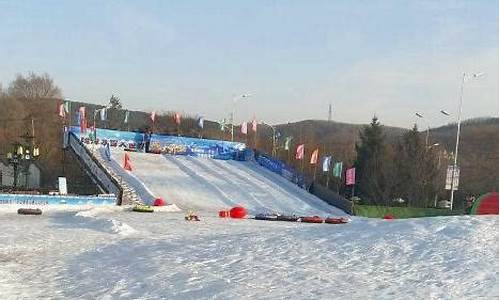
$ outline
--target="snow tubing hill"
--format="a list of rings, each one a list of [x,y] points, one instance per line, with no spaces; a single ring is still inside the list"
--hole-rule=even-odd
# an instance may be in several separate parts
[[[327,203],[291,182],[285,178],[268,170],[252,161],[221,160],[180,155],[160,155],[131,152],[129,154],[133,170],[129,172],[125,171],[122,166],[123,150],[115,149],[111,150],[112,161],[105,160],[104,149],[100,150],[97,155],[102,155],[102,161],[106,164],[131,187],[135,189],[141,199],[145,204],[152,205],[155,198],[162,198],[182,209],[209,212],[225,211],[237,206],[245,207],[247,214],[254,215],[262,211],[277,212],[288,215],[323,216],[346,216],[345,212]]]
[[[484,195],[475,201],[471,210],[471,215],[498,215],[499,213],[499,203],[498,192],[492,192]]]

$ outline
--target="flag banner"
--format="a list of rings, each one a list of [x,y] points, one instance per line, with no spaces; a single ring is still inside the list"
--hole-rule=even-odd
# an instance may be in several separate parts
[[[298,160],[302,160],[304,157],[304,144],[301,144],[297,146],[296,153],[296,159]]]
[[[219,123],[219,127],[221,131],[224,131],[226,127],[226,120],[225,118],[221,120],[217,123]]]
[[[70,111],[70,102],[68,101],[64,101],[64,108],[66,113],[68,114]]]
[[[174,116],[174,122],[178,125],[180,125],[181,121],[181,114],[179,113],[175,113]]]
[[[128,123],[129,119],[129,111],[127,111],[129,110],[125,111],[124,123]]]
[[[446,179],[445,188],[447,190],[451,190],[452,182],[453,180],[453,190],[458,190],[459,182],[460,170],[461,169],[457,166],[454,172],[454,167],[453,165],[449,165],[447,169]]]
[[[291,142],[293,138],[290,136],[288,136],[287,138],[286,136],[284,148],[286,150],[290,150],[290,148]]]
[[[311,156],[310,163],[311,164],[317,164],[318,161],[319,149],[315,149],[312,154]]]
[[[64,104],[60,104],[59,106],[58,113],[61,118],[65,118],[66,116],[66,112],[64,106]]]
[[[330,165],[332,158],[331,156],[327,156],[323,158],[323,162],[322,166],[323,172],[328,172],[330,168]]]
[[[254,118],[252,122],[252,130],[253,132],[257,132],[257,122],[255,118]]]
[[[342,162],[336,162],[333,169],[333,176],[339,178],[341,178],[342,174],[343,164]]]
[[[243,151],[247,148],[244,143],[233,142],[217,140],[182,137],[166,135],[151,134],[150,141],[150,150],[156,153],[169,154],[173,153],[193,156],[227,159],[235,158],[236,154]],[[94,133],[80,133],[80,126],[71,126],[70,131],[77,136],[80,141],[86,145],[101,145],[104,149],[108,143],[111,149],[116,148],[135,150],[142,149],[146,140],[145,136],[147,133],[124,131],[96,128],[97,136],[99,138],[94,141],[93,137]]]
[[[204,118],[203,116],[199,116],[198,119],[197,124],[199,128],[203,129],[204,127]]]
[[[83,106],[79,108],[80,117],[81,119],[85,119],[86,117],[86,113],[85,115],[86,110],[87,109]]]
[[[346,185],[354,185],[355,183],[355,168],[351,168],[346,170]]]
[[[155,122],[156,113],[154,110],[152,113],[151,111],[151,116],[150,117],[153,123]]]
[[[105,121],[107,118],[107,110],[106,108],[102,108],[101,110],[100,108],[100,115],[101,121]]]
[[[243,122],[241,125],[241,133],[246,135],[247,133],[247,122]]]
[[[81,133],[85,133],[87,128],[85,111],[86,111],[85,107],[83,106],[79,108],[78,113],[78,119]]]

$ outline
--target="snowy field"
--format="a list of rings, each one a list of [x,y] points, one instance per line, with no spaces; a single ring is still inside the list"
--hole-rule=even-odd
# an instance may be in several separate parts
[[[133,213],[118,207],[72,207],[70,211],[46,206],[43,216],[22,216],[15,214],[15,206],[1,206],[0,214],[0,299],[274,299],[493,299],[499,297],[498,217],[446,217],[388,221],[358,218],[345,225],[311,224],[219,219],[214,216],[202,215],[202,222],[185,222],[180,212],[156,212],[152,214]]]

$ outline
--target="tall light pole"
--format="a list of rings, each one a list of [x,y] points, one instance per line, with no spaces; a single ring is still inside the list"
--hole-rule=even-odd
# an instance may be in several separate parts
[[[468,75],[468,74],[464,72],[462,78],[460,90],[459,101],[458,113],[457,118],[457,125],[456,142],[455,147],[454,160],[451,184],[450,206],[450,210],[454,209],[453,208],[454,194],[455,185],[454,187],[455,180],[454,176],[458,168],[457,164],[458,158],[459,143],[461,127],[461,118],[463,106],[463,100],[464,88],[465,82],[469,79],[481,77],[485,73],[477,73]],[[440,112],[446,115],[446,111],[442,111]]]
[[[425,144],[426,142],[426,147],[428,147],[429,142],[429,138],[430,124],[428,120],[421,114],[417,112],[416,111],[415,115],[420,118],[424,120],[425,121],[427,126],[426,135]]]
[[[275,126],[273,126],[264,122],[259,123],[266,126],[267,126],[271,128],[273,133],[272,140],[272,156],[275,157],[276,155],[276,130]]]
[[[233,98],[232,108],[231,117],[231,141],[234,141],[234,121],[235,117],[236,105],[237,101],[240,100],[247,98],[251,96],[251,94],[243,94]]]

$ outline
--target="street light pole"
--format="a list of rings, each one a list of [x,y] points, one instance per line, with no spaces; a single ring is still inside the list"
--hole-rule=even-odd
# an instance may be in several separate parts
[[[251,96],[250,94],[243,94],[234,98],[233,99],[231,117],[231,140],[233,143],[234,139],[234,122],[236,107],[236,102],[240,99],[247,98]]]
[[[271,128],[273,133],[272,140],[272,156],[275,157],[276,155],[276,128],[273,126],[264,122],[261,122],[261,124],[267,126]]]
[[[454,193],[455,185],[454,187],[455,176],[455,172],[457,172],[458,168],[457,164],[458,160],[459,141],[460,137],[461,127],[461,118],[463,106],[463,102],[464,86],[468,75],[464,72],[462,78],[461,86],[460,90],[459,105],[457,120],[457,127],[456,142],[455,147],[454,160],[451,184],[450,206],[450,210],[453,210]],[[471,76],[475,78],[482,76],[484,73],[476,73]]]
[[[426,133],[426,137],[425,142],[427,148],[429,143],[429,138],[430,124],[428,120],[421,114],[419,113],[415,113],[416,116],[422,119],[426,122],[427,128]]]

